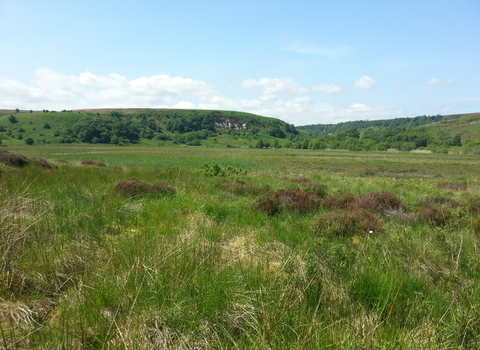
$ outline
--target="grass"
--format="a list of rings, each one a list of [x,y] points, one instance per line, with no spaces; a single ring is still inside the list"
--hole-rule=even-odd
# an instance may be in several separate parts
[[[47,169],[30,164],[24,167],[1,166],[0,177],[0,349],[318,349],[472,349],[480,347],[479,221],[478,214],[479,178],[473,157],[466,155],[358,153],[325,151],[139,147],[46,146],[20,147],[7,150],[33,158],[42,158],[59,168]],[[123,182],[148,191],[125,196],[116,193],[115,186]],[[273,215],[257,209],[261,199],[270,198],[278,210]],[[235,168],[235,172],[204,172],[203,163]],[[102,162],[105,166],[79,165],[83,161]],[[150,193],[157,188],[168,189],[167,194]]]

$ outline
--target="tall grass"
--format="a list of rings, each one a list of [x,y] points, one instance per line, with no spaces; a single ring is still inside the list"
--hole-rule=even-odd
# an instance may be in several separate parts
[[[399,154],[403,172],[398,172],[398,164],[382,162],[382,169],[365,172],[359,154],[338,153],[335,161],[324,154],[263,150],[258,153],[242,150],[203,153],[202,160],[248,170],[239,177],[208,176],[200,170],[201,163],[183,149],[172,149],[179,159],[171,156],[170,163],[153,164],[151,154],[135,155],[136,160],[120,154],[89,159],[106,163],[106,167],[78,165],[84,155],[72,153],[69,163],[57,163],[59,169],[42,169],[31,165],[20,169],[4,166],[0,175],[0,349],[301,349],[472,349],[480,347],[478,232],[478,176],[467,168],[471,158],[444,159],[427,155],[422,164],[415,154],[411,160]],[[175,193],[146,193],[140,196],[123,196],[114,192],[115,185],[132,177],[149,184],[161,182],[175,189]],[[258,208],[259,200],[267,194],[278,201],[279,210],[270,216]],[[426,207],[449,212],[448,220],[436,221],[434,214],[421,211]],[[467,169],[462,179],[449,167],[438,173],[449,160],[459,169],[464,161]],[[468,186],[452,186],[436,184],[468,182]],[[319,155],[325,162],[311,163]],[[51,150],[37,148],[43,155]]]

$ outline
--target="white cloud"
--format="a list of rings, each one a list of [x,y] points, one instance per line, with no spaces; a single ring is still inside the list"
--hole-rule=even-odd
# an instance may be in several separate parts
[[[49,69],[40,69],[35,72],[34,79],[30,85],[11,80],[0,80],[0,108],[16,108],[38,110],[47,109],[52,110],[94,108],[191,108],[243,111],[276,118],[299,125],[336,122],[365,119],[383,119],[403,116],[400,112],[379,106],[367,106],[361,103],[342,105],[320,102],[308,93],[314,91],[329,93],[338,92],[339,87],[334,85],[320,84],[310,90],[290,78],[279,79],[263,78],[259,80],[251,79],[244,80],[240,85],[245,89],[259,89],[257,96],[247,99],[240,97],[225,97],[213,86],[205,82],[189,78],[158,75],[130,80],[123,76],[116,74],[101,76],[88,72],[81,73],[77,76],[67,75]]]
[[[432,85],[441,83],[441,79],[435,78],[433,78],[429,80],[425,83],[431,85]]]
[[[281,50],[291,52],[302,54],[310,55],[314,55],[328,58],[329,59],[337,59],[344,56],[351,54],[353,50],[347,46],[340,46],[328,48],[317,47],[313,45],[309,45],[301,42],[295,42],[283,46]]]
[[[438,84],[450,85],[454,84],[454,80],[452,79],[448,79],[444,81],[441,79],[437,78],[433,78],[427,81],[426,80],[426,84],[431,85],[440,85]]]
[[[313,87],[313,91],[316,91],[324,93],[338,93],[342,91],[342,89],[340,86],[329,84],[318,84],[320,85],[316,85]]]
[[[257,88],[257,87],[261,89],[261,94],[260,99],[267,100],[272,100],[276,99],[282,95],[297,95],[306,94],[309,90],[297,83],[290,78],[282,79],[263,78],[259,80],[249,79],[242,81],[241,86],[245,88]]]
[[[375,84],[377,84],[375,80],[368,76],[363,76],[363,77],[359,79],[355,82],[354,87],[360,89],[371,89],[377,85]]]
[[[6,108],[16,108],[20,106],[31,109],[72,109],[94,107],[154,107],[168,105],[173,105],[180,102],[179,97],[194,96],[198,98],[207,98],[218,93],[214,87],[202,81],[189,78],[173,77],[166,75],[156,75],[149,77],[143,77],[129,81],[126,77],[116,74],[111,74],[107,76],[97,76],[87,71],[77,76],[67,75],[48,69],[39,69],[35,71],[33,82],[35,86],[30,87],[18,82],[7,80],[0,80],[0,104]]]

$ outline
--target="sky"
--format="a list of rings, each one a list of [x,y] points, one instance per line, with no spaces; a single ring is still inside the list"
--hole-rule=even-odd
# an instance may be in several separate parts
[[[480,0],[406,0],[402,1],[358,0],[331,1],[327,0],[174,0],[0,0],[0,109],[67,110],[91,108],[192,108],[243,111],[281,119],[297,126],[430,115],[480,112]]]

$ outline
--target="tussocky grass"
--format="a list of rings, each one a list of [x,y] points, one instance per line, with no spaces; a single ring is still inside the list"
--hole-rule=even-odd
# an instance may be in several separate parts
[[[472,157],[459,155],[387,154],[274,150],[138,147],[80,147],[33,146],[25,155],[68,160],[55,169],[1,167],[0,181],[0,259],[0,347],[27,349],[146,349],[157,348],[184,349],[320,349],[434,349],[443,348],[470,349],[480,346],[478,232],[478,214],[470,207],[479,194],[479,180]],[[402,206],[375,213],[379,223],[375,232],[356,232],[334,235],[338,227],[317,225],[321,218],[335,217],[332,212],[348,215],[355,207],[322,207],[322,201],[331,201],[349,192],[353,199],[378,190],[399,196]],[[310,212],[282,210],[270,217],[255,209],[256,200],[266,191],[302,190],[316,182],[326,186],[317,210]],[[123,198],[112,191],[116,183],[134,177],[149,183],[161,181],[176,189],[175,194]],[[203,174],[199,166],[204,162],[245,169],[248,173],[227,179]],[[448,220],[437,223],[422,219],[421,209],[427,205],[449,213]],[[101,161],[108,166],[79,166],[80,160]],[[465,183],[469,186],[440,186],[436,184]]]

